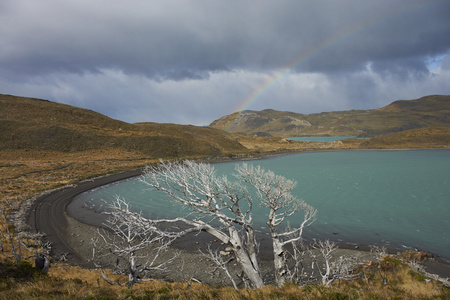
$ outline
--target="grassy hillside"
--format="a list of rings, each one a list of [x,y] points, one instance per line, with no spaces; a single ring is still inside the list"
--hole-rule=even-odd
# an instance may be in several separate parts
[[[406,131],[396,136],[387,135],[385,140],[376,142],[353,139],[334,143],[293,142],[283,138],[264,138],[251,135],[232,135],[216,129],[182,125],[149,123],[130,124],[115,120],[91,111],[70,106],[37,99],[0,95],[0,192],[0,204],[4,205],[6,200],[20,207],[26,207],[27,200],[42,192],[101,175],[139,168],[157,162],[159,158],[173,157],[186,158],[261,152],[293,151],[317,149],[358,148],[360,144],[368,142],[364,147],[380,147],[380,143],[388,144],[390,140],[408,141],[408,135],[415,141],[440,136],[436,140],[448,144],[448,128],[429,128],[425,131]],[[165,282],[156,280],[137,286],[132,290],[110,286],[100,279],[98,270],[88,270],[61,263],[55,256],[48,274],[43,274],[34,270],[33,253],[24,252],[23,256],[32,255],[27,260],[16,263],[0,255],[0,299],[7,299],[157,299],[297,299],[301,298],[314,299],[436,299],[447,299],[450,294],[449,286],[438,281],[429,279],[425,275],[396,260],[395,267],[388,269],[388,285],[383,284],[376,267],[367,264],[363,267],[364,277],[327,288],[319,285],[298,286],[293,284],[287,284],[281,288],[269,285],[257,290],[242,289],[237,291],[229,287],[212,287],[194,282]],[[0,254],[11,253],[10,239],[3,239]],[[1,219],[0,230],[10,229],[14,233],[17,227]],[[124,281],[123,275],[109,274],[116,280]],[[23,240],[31,249],[37,241]]]
[[[169,158],[199,156],[218,156],[233,153],[246,152],[245,148],[222,131],[216,129],[182,125],[149,123],[139,124],[130,124],[113,119],[92,111],[71,106],[43,100],[5,95],[0,95],[0,150],[43,150],[52,151],[75,152],[109,148],[141,153],[151,158]]]
[[[271,110],[238,112],[221,118],[211,123],[210,127],[221,129],[230,132],[240,132],[265,136],[274,136],[283,137],[324,135],[335,136],[364,136],[368,137],[407,130],[432,126],[441,127],[450,127],[450,96],[433,95],[414,100],[399,100],[385,107],[373,110],[357,110],[319,113],[306,115],[297,113]]]
[[[334,112],[306,115],[270,110],[258,112],[247,111],[239,115],[235,114],[218,119],[211,127],[201,127],[185,125],[150,123],[152,122],[131,124],[116,120],[92,111],[71,106],[43,100],[5,95],[0,95],[0,151],[44,151],[68,153],[97,152],[92,156],[98,156],[105,152],[124,157],[137,156],[148,159],[193,158],[246,154],[258,152],[332,148],[377,148],[448,147],[448,133],[444,129],[450,127],[450,96],[428,96],[417,100],[397,101],[381,109],[369,111]],[[297,143],[278,138],[261,138],[255,139],[254,135],[266,136],[327,135],[377,135],[382,132],[403,132],[407,135],[381,136],[361,144],[360,140],[333,144]],[[239,135],[228,133],[218,128],[223,127],[226,121],[234,117],[235,126],[230,131],[241,131],[245,133]],[[405,132],[417,128],[430,128],[426,131],[416,131],[410,134]]]
[[[376,149],[388,149],[393,148],[397,149],[404,148],[446,148],[450,146],[450,127],[427,127],[425,128],[415,129],[394,133],[378,136],[364,141],[360,144],[359,148]]]

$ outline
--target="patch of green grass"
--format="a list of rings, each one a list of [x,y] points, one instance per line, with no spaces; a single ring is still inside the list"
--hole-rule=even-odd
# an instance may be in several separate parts
[[[422,274],[420,273],[422,272],[415,272],[411,270],[408,273],[413,279],[418,281],[421,282],[425,282],[427,278],[427,277]]]

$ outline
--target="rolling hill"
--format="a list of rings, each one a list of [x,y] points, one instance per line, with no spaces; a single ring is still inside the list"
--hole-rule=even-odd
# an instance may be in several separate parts
[[[226,155],[230,153],[244,153],[248,150],[231,137],[228,133],[217,129],[184,125],[149,123],[131,124],[113,119],[93,111],[44,100],[6,95],[0,95],[0,150],[34,150],[76,152],[97,149],[121,149],[132,152],[137,152],[152,158],[165,158],[217,156]]]
[[[261,111],[244,111],[225,116],[211,123],[209,127],[225,130],[229,132],[239,132],[264,136],[292,137],[299,136],[352,136],[369,137],[427,127],[450,127],[450,96],[433,95],[414,100],[402,100],[396,101],[382,108],[373,110],[356,110],[318,113],[308,115],[291,112],[278,111],[269,109]]]
[[[414,129],[377,136],[366,140],[360,143],[359,148],[364,149],[402,149],[425,148],[446,148],[450,147],[450,127],[426,127],[422,128]]]
[[[281,151],[301,151],[307,149],[337,148],[342,149],[416,148],[421,147],[425,148],[448,147],[450,143],[450,96],[430,96],[408,101],[397,101],[378,110],[333,112],[308,115],[273,110],[255,111],[246,111],[221,118],[208,127],[200,127],[188,125],[166,124],[148,122],[132,124],[116,120],[90,110],[44,100],[0,94],[0,151],[11,153],[19,151],[31,151],[69,153],[94,152],[101,157],[101,153],[126,157],[156,159],[218,157]],[[319,135],[378,136],[369,140],[348,140],[340,144],[327,145],[287,141],[283,136]],[[230,133],[223,130],[229,128]],[[229,122],[233,122],[230,128]]]
[[[49,101],[0,94],[0,204],[13,203],[27,211],[37,195],[100,176],[139,169],[150,164],[157,163],[159,159],[178,158],[182,159],[241,154],[248,154],[258,157],[257,153],[287,153],[291,151],[374,148],[421,147],[450,147],[450,127],[426,127],[388,134],[370,139],[348,139],[334,143],[319,143],[295,141],[279,137],[262,137],[251,134],[231,134],[218,129],[171,124],[145,123],[130,124],[113,119],[92,111]],[[163,297],[180,297],[180,291],[186,291],[186,298],[204,297],[209,295],[213,298],[236,298],[249,297],[249,290],[236,291],[230,287],[219,288],[191,282],[186,290],[186,282],[169,283],[155,280],[139,289],[129,290],[100,285],[98,271],[85,269],[65,263],[60,263],[57,256],[52,257],[52,265],[50,274],[36,273],[33,267],[34,256],[32,252],[29,258],[18,263],[0,263],[0,274],[1,294],[4,299],[20,298],[24,299],[40,297],[45,298],[96,298],[138,297],[159,295]],[[406,286],[420,289],[435,297],[445,298],[449,292],[442,283],[425,280],[423,274],[417,274],[400,263],[399,269],[389,269],[390,278],[400,278],[399,283],[389,280],[394,297],[412,297],[410,292],[404,292],[400,287]],[[374,290],[380,290],[385,297],[386,287],[379,276],[365,291],[360,290],[368,282],[356,282],[354,286],[334,288],[328,290],[320,289],[321,298],[355,296],[374,297]],[[273,286],[267,286],[265,290],[257,291],[256,297],[276,298],[281,296],[292,297],[318,297],[317,289],[304,289],[290,285],[287,289],[275,290]],[[441,118],[429,104],[428,108],[408,101],[395,103],[384,108],[387,113],[403,113],[406,105],[409,111]],[[15,229],[7,232],[20,233],[16,224],[10,224],[3,212],[0,228]],[[2,253],[9,255],[11,239],[7,238],[2,245]],[[31,250],[40,243],[21,237]],[[125,280],[117,275],[117,282]],[[439,100],[435,104],[439,109],[441,105]],[[21,216],[16,214],[14,220],[19,220]],[[294,113],[289,113],[290,118],[295,118]],[[282,112],[273,112],[285,117]],[[421,294],[413,294],[420,298]]]

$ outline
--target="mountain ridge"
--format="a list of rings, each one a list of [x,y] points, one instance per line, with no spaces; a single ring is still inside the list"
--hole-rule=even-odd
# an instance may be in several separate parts
[[[90,153],[95,156],[110,155],[118,157],[138,157],[152,160],[167,159],[190,159],[199,158],[249,156],[262,154],[267,155],[296,151],[334,149],[433,148],[447,148],[450,143],[450,106],[450,96],[429,96],[414,100],[396,101],[380,109],[369,111],[358,110],[322,113],[309,115],[267,109],[260,112],[247,111],[226,116],[218,120],[226,120],[229,116],[251,129],[248,133],[237,130],[230,133],[218,128],[150,122],[132,124],[110,118],[94,111],[40,99],[5,95],[0,94],[0,151],[5,155],[12,155],[18,151],[23,155],[23,151],[49,153],[56,151],[60,153]],[[384,133],[380,138],[368,140],[350,140],[333,143],[311,143],[290,141],[284,137],[294,136],[293,131],[301,132],[296,136],[315,135],[353,136],[371,133]],[[278,135],[277,128],[271,128],[274,118],[284,135]],[[365,125],[355,133],[354,123]],[[386,123],[390,126],[379,127]],[[403,133],[400,135],[391,135],[395,133]]]
[[[239,132],[264,136],[290,137],[301,136],[351,136],[370,137],[413,129],[433,126],[437,127],[450,126],[450,95],[431,95],[412,100],[397,100],[382,108],[369,110],[356,110],[325,112],[312,114],[306,114],[268,109],[257,111],[248,110],[234,113],[215,120],[209,126],[213,128],[221,129],[230,132]]]

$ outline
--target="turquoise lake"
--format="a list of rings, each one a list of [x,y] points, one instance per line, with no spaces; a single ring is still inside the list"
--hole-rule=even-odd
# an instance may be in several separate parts
[[[433,252],[450,262],[450,150],[416,150],[412,151],[340,151],[301,153],[247,162],[259,166],[298,182],[293,194],[319,210],[317,220],[305,231],[304,238],[330,239],[351,245],[384,245],[392,249],[404,250],[412,248]],[[116,194],[130,202],[133,208],[152,218],[180,216],[188,213],[162,197],[160,193],[145,191],[147,187],[136,178],[132,178],[95,189],[80,195],[74,201],[81,202],[95,210],[101,210],[105,200],[113,199]],[[256,228],[263,231],[267,212],[255,204],[254,216]],[[232,175],[236,162],[214,164],[218,173]],[[294,218],[289,221],[294,225],[299,221]]]
[[[345,139],[352,138],[359,138],[355,136],[306,136],[304,137],[289,137],[288,139],[295,141],[302,141],[321,142],[331,142]]]

